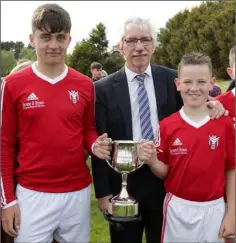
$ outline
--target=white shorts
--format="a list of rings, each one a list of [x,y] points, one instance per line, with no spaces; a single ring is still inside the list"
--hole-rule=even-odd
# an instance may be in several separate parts
[[[162,238],[161,242],[200,242],[213,242],[215,243],[224,241],[218,237],[219,232],[222,220],[224,216],[225,212],[225,203],[223,197],[219,199],[207,202],[196,202],[185,200],[175,196],[171,193],[167,193],[164,203],[163,216]]]
[[[52,243],[53,238],[59,242],[65,242],[88,243],[90,239],[90,186],[79,191],[64,193],[47,193],[34,191],[24,188],[18,184],[16,190],[16,194],[21,214],[21,222],[20,229],[17,231],[18,235],[15,239],[15,243],[28,243],[37,242]]]

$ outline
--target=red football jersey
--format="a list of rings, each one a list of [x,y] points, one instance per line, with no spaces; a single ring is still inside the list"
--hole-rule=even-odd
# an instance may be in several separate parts
[[[234,119],[235,122],[235,88],[231,90],[216,97],[216,99],[220,101],[223,105],[225,109],[229,111],[229,116]]]
[[[167,191],[183,199],[194,201],[210,201],[224,196],[225,176],[225,171],[230,170],[235,168],[235,150],[234,127],[232,119],[228,117],[222,117],[217,120],[212,120],[208,117],[197,124],[190,120],[184,113],[183,108],[178,112],[165,119],[163,119],[160,123],[159,139],[157,141],[157,147],[164,151],[158,154],[159,161],[169,164],[169,173],[164,182]]]
[[[59,77],[52,79],[45,76],[36,69],[35,65],[12,74],[5,78],[2,91],[2,117],[1,140],[2,204],[3,206],[15,200],[14,185],[13,181],[15,175],[20,185],[26,188],[38,191],[57,193],[69,192],[82,189],[89,185],[92,180],[90,173],[85,160],[84,148],[91,154],[91,147],[98,136],[95,129],[94,108],[94,86],[92,80],[86,76],[70,68],[66,67],[64,72]],[[16,154],[18,166],[14,169],[15,158]],[[16,150],[16,144],[18,148],[18,153]]]

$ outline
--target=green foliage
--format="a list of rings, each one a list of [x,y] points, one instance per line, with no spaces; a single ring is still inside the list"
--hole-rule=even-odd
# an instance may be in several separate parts
[[[103,64],[108,55],[107,53],[108,41],[106,37],[106,27],[101,23],[99,23],[90,33],[88,39],[84,39],[76,44],[76,45],[71,55],[68,56],[68,64],[75,69],[79,71],[88,76],[90,76],[90,65],[92,61],[101,62],[99,63]]]
[[[37,57],[36,58],[36,54],[34,50],[34,49],[26,47],[27,48],[23,48],[20,53],[19,55],[19,59],[26,59],[34,61],[36,61]]]
[[[182,56],[187,53],[192,51],[201,52],[211,57],[213,66],[214,75],[218,78],[228,78],[225,70],[228,65],[228,59],[229,49],[235,44],[234,35],[234,29],[235,17],[234,15],[235,3],[226,1],[218,2],[207,2],[202,3],[199,7],[195,7],[191,11],[187,10],[181,11],[168,21],[165,28],[160,29],[157,37],[158,41],[158,45],[152,61],[156,63],[174,68],[176,68]]]
[[[68,65],[81,72],[88,76],[91,76],[90,71],[90,66],[93,61],[98,62],[102,64],[104,70],[108,71],[108,74],[116,71],[122,67],[124,63],[123,59],[118,52],[113,48],[109,53],[108,48],[108,41],[106,35],[106,27],[100,22],[90,33],[88,38],[81,41],[77,43],[71,55],[66,58]]]
[[[115,72],[124,66],[124,58],[120,55],[119,50],[118,52],[114,46],[111,51],[108,53],[108,57],[105,60],[103,64],[104,68],[108,73],[109,74]]]
[[[69,66],[84,74],[88,76],[90,76],[89,69],[91,62],[92,53],[92,49],[91,45],[87,40],[83,39],[82,41],[77,43],[71,55],[68,55],[68,62]]]
[[[14,68],[16,64],[16,60],[12,51],[10,51],[2,50],[1,53],[1,76],[3,77],[9,74],[13,68]]]
[[[10,51],[12,51],[16,60],[19,59],[19,55],[21,51],[24,47],[24,43],[20,41],[15,42],[11,41],[7,41],[5,42],[1,42],[1,50]]]
[[[93,53],[92,52],[92,57],[99,60],[107,57],[108,39],[107,41],[106,32],[106,26],[101,23],[99,23],[91,32],[89,35],[89,37],[88,42],[90,43]]]

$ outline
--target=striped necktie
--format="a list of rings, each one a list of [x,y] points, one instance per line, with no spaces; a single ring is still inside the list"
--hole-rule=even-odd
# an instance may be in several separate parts
[[[141,129],[142,139],[153,140],[154,140],[154,136],[151,121],[150,110],[148,97],[147,92],[144,85],[145,74],[139,74],[141,75],[137,75],[136,78],[137,79],[139,83],[138,90],[138,99],[139,107],[140,123]]]

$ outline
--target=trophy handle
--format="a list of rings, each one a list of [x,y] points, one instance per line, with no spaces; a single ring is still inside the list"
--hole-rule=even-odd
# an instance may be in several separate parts
[[[112,141],[110,138],[110,145],[114,146],[112,150],[113,152],[112,158],[111,161],[106,160],[107,164],[113,169],[114,169],[113,166],[114,164],[116,169],[116,164],[118,153],[118,148],[117,150],[118,146],[118,143],[116,141]]]
[[[135,166],[136,170],[140,168],[140,166],[141,168],[144,163],[145,165],[145,161],[139,160],[138,155],[138,153],[139,145],[143,143],[148,141],[149,140],[142,139],[141,141],[135,142],[135,158],[136,158],[135,162]]]

